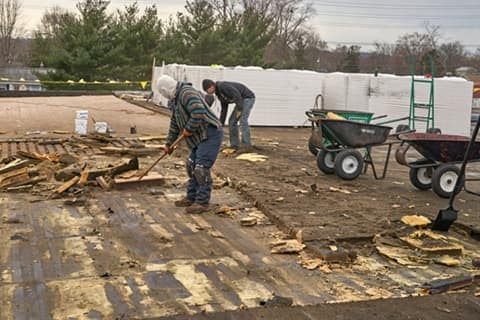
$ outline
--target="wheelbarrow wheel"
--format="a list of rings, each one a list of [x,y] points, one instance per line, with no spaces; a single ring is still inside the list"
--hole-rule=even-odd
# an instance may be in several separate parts
[[[364,159],[359,151],[350,149],[351,150],[345,150],[340,152],[336,155],[335,160],[334,169],[336,174],[341,178],[345,180],[352,180],[358,177],[361,173],[363,169],[364,163]]]
[[[432,188],[432,176],[434,169],[433,167],[425,167],[423,168],[410,168],[410,170],[409,174],[411,183],[418,189],[421,190],[427,190],[431,188]]]
[[[454,190],[455,184],[459,176],[460,170],[459,168],[453,165],[444,164],[437,168],[434,172],[432,178],[432,189],[434,193],[443,198],[449,198]],[[462,184],[463,187],[463,181]]]
[[[408,125],[405,124],[401,124],[397,126],[395,132],[397,133],[406,132],[404,131],[409,131],[410,129]]]
[[[441,129],[437,128],[429,128],[427,131],[427,133],[434,134],[442,134]]]
[[[308,141],[308,148],[311,153],[315,156],[317,156],[319,148],[314,144],[313,139],[311,136]]]
[[[335,171],[334,164],[335,166],[335,153],[327,150],[325,149],[320,149],[317,155],[317,165],[320,170],[321,171],[326,174],[333,174]]]

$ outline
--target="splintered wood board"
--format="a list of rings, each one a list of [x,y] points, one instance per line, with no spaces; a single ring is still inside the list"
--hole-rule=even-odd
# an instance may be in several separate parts
[[[135,177],[124,179],[126,178],[115,178],[114,181],[114,185],[116,189],[121,189],[130,187],[153,186],[160,186],[165,184],[165,177],[161,175],[153,174],[155,175],[148,175],[139,180],[139,177],[135,176]]]
[[[417,231],[405,237],[400,237],[401,240],[407,243],[407,244],[428,254],[434,254],[443,255],[445,254],[459,256],[457,255],[462,255],[464,247],[461,245],[453,243],[450,239],[442,235],[434,233],[430,231]]]

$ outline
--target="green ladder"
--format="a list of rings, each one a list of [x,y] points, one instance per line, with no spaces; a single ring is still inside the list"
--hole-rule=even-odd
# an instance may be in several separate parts
[[[429,55],[429,61],[431,73],[431,78],[420,79],[416,79],[415,76],[416,71],[414,58],[410,56],[410,65],[412,81],[411,86],[410,105],[409,124],[409,128],[412,130],[416,130],[415,125],[416,121],[422,122],[426,122],[426,130],[428,133],[428,130],[435,127],[434,122],[434,82],[435,72],[433,58]],[[417,102],[415,92],[416,92],[415,88],[417,83],[423,85],[427,84],[430,86],[429,91],[429,95],[428,102]],[[421,110],[423,111],[416,111]]]

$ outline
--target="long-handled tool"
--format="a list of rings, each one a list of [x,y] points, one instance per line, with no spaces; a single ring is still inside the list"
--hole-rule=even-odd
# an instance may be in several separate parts
[[[480,116],[472,135],[465,153],[460,172],[457,179],[454,189],[449,199],[449,205],[447,209],[441,209],[438,214],[437,217],[432,226],[432,230],[444,231],[448,231],[450,227],[457,218],[458,211],[453,206],[454,200],[456,196],[461,190],[462,187],[465,180],[465,171],[468,160],[470,156],[471,151],[474,144],[479,131],[480,125]]]
[[[163,159],[169,153],[165,152],[151,165],[151,166],[144,171],[143,171],[141,175],[139,176],[138,181],[142,179],[145,176],[155,167],[157,163]],[[170,147],[172,150],[176,148],[179,143],[183,140],[184,136],[182,135],[180,135],[172,144]]]

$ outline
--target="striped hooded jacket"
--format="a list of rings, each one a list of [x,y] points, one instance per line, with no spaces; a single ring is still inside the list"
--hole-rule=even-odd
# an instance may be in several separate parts
[[[184,129],[193,133],[190,137],[186,137],[186,141],[189,148],[192,149],[196,148],[202,141],[207,139],[207,132],[206,134],[207,125],[210,124],[218,128],[222,126],[221,125],[218,119],[208,107],[201,95],[190,83],[179,82],[172,106],[172,112],[169,131],[167,139],[167,145],[171,145]]]

